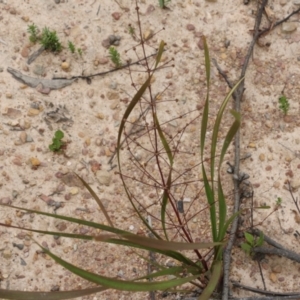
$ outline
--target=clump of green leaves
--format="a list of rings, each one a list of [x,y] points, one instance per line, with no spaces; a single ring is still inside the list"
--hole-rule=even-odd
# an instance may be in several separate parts
[[[30,35],[29,40],[34,43],[39,42],[46,49],[44,50],[49,50],[53,52],[58,52],[62,50],[62,45],[58,39],[56,31],[50,31],[49,28],[45,27],[42,32],[41,36],[38,35],[39,31],[38,27],[34,24],[28,26],[27,31]]]
[[[38,31],[39,33],[38,27],[34,24],[30,25],[28,25],[27,32],[30,34],[29,39],[32,43],[36,43],[38,40]]]
[[[166,5],[166,4],[170,2],[172,0],[159,0],[159,6],[162,8],[167,8]]]
[[[56,31],[50,31],[49,28],[45,27],[42,32],[40,43],[44,46],[45,50],[49,50],[53,52],[58,52],[62,50],[62,45],[58,39]]]
[[[241,248],[249,255],[252,255],[253,251],[253,248],[262,246],[262,245],[264,241],[264,237],[262,232],[260,232],[260,236],[256,238],[251,234],[247,232],[244,232],[244,236],[246,240],[247,241],[241,244]]]
[[[75,50],[75,45],[70,41],[68,41],[68,47],[72,54],[73,53],[74,55],[76,48]]]
[[[109,55],[111,60],[115,65],[118,68],[122,66],[121,57],[120,59],[120,54],[116,48],[112,46],[109,49]]]
[[[68,47],[71,53],[74,54],[76,51],[81,57],[82,55],[82,49],[80,48],[76,48],[74,44],[70,41],[68,41]]]
[[[289,102],[287,98],[285,97],[287,96],[282,95],[279,99],[279,109],[281,109],[285,116],[288,112],[289,108]]]
[[[64,134],[61,130],[57,130],[54,135],[53,139],[52,140],[52,144],[49,145],[49,149],[54,152],[59,152],[61,151],[64,144],[65,144],[62,140],[64,136]]]

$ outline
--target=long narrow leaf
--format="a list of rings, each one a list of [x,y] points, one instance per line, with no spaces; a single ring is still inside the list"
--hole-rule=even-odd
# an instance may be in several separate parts
[[[96,274],[77,267],[77,266],[71,264],[55,255],[48,250],[37,243],[41,248],[45,252],[59,264],[71,272],[89,281],[103,286],[108,288],[112,288],[116,290],[129,291],[146,291],[163,290],[178,286],[191,281],[199,276],[199,275],[171,280],[167,281],[151,282],[141,282],[125,281],[107,277]]]
[[[102,202],[95,192],[94,191],[80,176],[75,173],[75,174],[78,178],[83,184],[90,193],[92,196],[96,201],[106,218],[111,227],[115,227],[114,226]]]
[[[162,55],[164,51],[164,47],[165,45],[164,41],[161,41],[158,51],[158,53],[156,57],[156,61],[155,68],[155,70],[160,62]]]
[[[120,150],[121,152],[121,139],[124,129],[126,121],[130,115],[136,105],[140,100],[142,97],[144,93],[151,83],[151,81],[153,73],[152,73],[141,87],[137,92],[131,101],[126,110],[123,116],[119,129],[117,143],[117,151],[116,149],[119,170],[121,175],[122,173],[121,162]],[[130,202],[138,216],[143,223],[148,229],[152,234],[158,238],[160,238],[160,237],[156,231],[151,227],[142,215],[136,206],[133,200],[127,187],[124,179],[122,175],[121,176],[122,184],[123,184],[126,194]],[[161,59],[159,58],[162,55],[158,55],[156,59]]]
[[[234,111],[231,112],[235,118],[234,122],[230,128],[226,136],[223,144],[219,161],[218,174],[218,191],[219,213],[219,234],[218,241],[224,240],[223,239],[224,230],[224,225],[226,221],[227,209],[226,199],[225,198],[222,187],[220,173],[221,165],[223,161],[225,155],[229,146],[240,126],[240,114]]]
[[[207,200],[210,206],[209,205],[210,215],[210,219],[212,233],[214,243],[215,242],[217,241],[217,228],[216,211],[215,204],[214,193],[209,183],[206,173],[205,168],[203,163],[202,166],[202,171],[204,186]]]
[[[152,238],[144,237],[146,236],[128,235],[125,234],[121,236],[128,240],[137,244],[142,245],[147,247],[151,247],[155,249],[166,250],[187,250],[202,249],[220,245],[222,245],[222,243],[215,243],[211,242],[205,243],[195,243],[175,242],[169,241],[159,240]],[[107,239],[110,240],[116,240],[114,239]]]
[[[17,209],[26,211],[32,213],[34,213],[68,221],[79,224],[103,230],[109,232],[114,233],[119,235],[126,234],[132,235],[132,233],[114,228],[104,225],[92,222],[65,216],[37,211],[23,208],[14,206],[10,206],[2,204],[0,206],[6,206]],[[150,247],[142,246],[138,244],[131,242],[127,240],[118,240],[108,241],[107,240],[103,242],[116,244],[145,250],[152,251],[168,256],[184,264],[197,267],[197,265],[191,260],[186,257],[180,253],[172,250],[161,250]],[[69,236],[70,234],[59,232],[50,232],[35,230],[33,231],[46,234],[62,236],[67,235]],[[24,230],[28,230],[27,228],[7,225],[4,226],[8,227],[12,227],[17,228]],[[89,237],[84,235],[82,238],[85,239],[89,239]],[[79,235],[77,238],[81,238]],[[29,230],[32,231],[34,230]]]
[[[220,278],[222,271],[222,261],[216,261],[213,266],[212,268],[212,272],[210,280],[208,284],[198,299],[199,300],[208,300],[215,289],[216,288]]]
[[[159,134],[160,139],[167,154],[169,160],[170,166],[171,168],[173,165],[173,157],[171,149],[165,137],[161,128],[156,114],[154,112],[154,119],[155,125]]]
[[[208,119],[209,107],[209,97],[210,77],[210,60],[208,47],[206,42],[206,38],[203,36],[204,49],[205,59],[206,79],[207,81],[207,92],[205,104],[203,112],[202,120],[201,125],[201,135],[200,140],[201,158],[203,162],[204,147],[205,145],[205,139],[207,128]]]
[[[22,300],[41,300],[39,299],[48,300],[54,300],[73,299],[75,298],[93,294],[97,293],[108,289],[104,287],[98,287],[94,288],[89,288],[81,290],[66,291],[48,292],[42,292],[22,291],[10,290],[0,289],[0,299]]]
[[[160,139],[166,152],[169,159],[170,167],[170,169],[167,181],[167,187],[164,191],[162,199],[161,212],[161,221],[164,234],[167,240],[168,240],[168,236],[166,228],[165,218],[166,214],[166,210],[169,199],[169,193],[168,191],[171,184],[171,179],[173,163],[173,157],[172,152],[166,139],[161,128],[156,114],[154,112],[154,120],[155,126],[159,134]]]

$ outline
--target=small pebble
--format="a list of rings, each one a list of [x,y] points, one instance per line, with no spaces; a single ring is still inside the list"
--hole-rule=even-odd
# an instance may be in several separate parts
[[[280,265],[276,265],[272,267],[272,272],[277,273],[281,273],[282,271],[282,266]]]
[[[265,154],[261,153],[259,156],[260,161],[265,161]]]
[[[133,231],[134,230],[134,226],[132,225],[130,225],[129,228],[130,231]]]
[[[55,227],[60,231],[65,231],[67,228],[66,222],[59,222]]]
[[[282,25],[282,32],[285,33],[290,33],[296,30],[297,28],[297,24],[294,22],[284,22]]]
[[[111,182],[112,178],[112,174],[107,171],[103,170],[100,170],[96,172],[96,177],[100,185],[102,185],[109,186]]]
[[[24,246],[24,244],[20,244],[12,243],[13,247],[15,247],[19,249],[19,250],[23,250]]]
[[[64,62],[61,64],[61,68],[65,71],[68,71],[70,67],[70,64],[68,62]]]
[[[191,24],[188,24],[186,27],[188,31],[194,31],[195,30],[195,26]]]
[[[270,273],[269,277],[272,282],[275,283],[277,282],[277,275],[276,274],[272,272],[273,273]]]
[[[26,22],[30,21],[29,20],[29,17],[27,16],[22,16],[22,20]]]
[[[146,14],[149,14],[153,12],[154,10],[155,12],[155,7],[154,6],[150,4],[147,9],[146,12]]]
[[[74,187],[70,189],[70,194],[73,195],[74,195],[78,194],[78,190],[79,191],[77,187]]]
[[[21,141],[23,144],[26,143],[27,137],[27,133],[24,131],[21,132],[19,137]]]
[[[37,116],[40,112],[40,110],[32,108],[30,108],[27,113],[28,116]]]
[[[94,89],[90,89],[87,93],[87,95],[90,99],[91,98],[94,96]]]
[[[2,254],[3,258],[8,259],[10,259],[12,257],[12,253],[11,250],[7,249],[5,249]]]
[[[41,163],[39,159],[35,157],[31,157],[30,160],[30,162],[33,167],[37,167],[40,166]]]
[[[21,51],[20,53],[22,57],[27,58],[29,55],[29,48],[26,46],[24,46]]]
[[[112,12],[112,16],[115,20],[119,20],[122,15],[122,14],[118,12],[114,12],[113,14]]]
[[[9,14],[15,15],[17,12],[15,8],[11,8],[9,12],[11,13]]]

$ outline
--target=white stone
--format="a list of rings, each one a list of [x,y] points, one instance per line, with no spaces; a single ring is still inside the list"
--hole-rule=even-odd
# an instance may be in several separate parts
[[[290,33],[296,30],[297,28],[297,27],[296,23],[292,22],[286,22],[282,24],[282,32],[286,33]]]

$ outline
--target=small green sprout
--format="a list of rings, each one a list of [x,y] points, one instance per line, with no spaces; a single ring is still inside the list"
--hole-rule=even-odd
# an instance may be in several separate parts
[[[118,68],[122,66],[122,61],[121,63],[120,55],[116,48],[112,46],[109,49],[109,55],[111,60],[115,65]]]
[[[52,144],[49,145],[49,149],[54,152],[60,152],[65,143],[62,140],[64,136],[64,134],[61,130],[57,130],[52,140]]]
[[[245,242],[241,244],[241,248],[247,253],[245,254],[252,255],[253,253],[253,248],[257,247],[262,246],[262,245],[264,241],[264,237],[262,232],[261,232],[259,237],[257,238],[256,238],[251,234],[247,232],[244,232],[244,237],[245,235],[246,242]]]
[[[77,48],[77,53],[81,56],[82,56],[82,52],[83,53],[81,48]]]
[[[45,50],[49,50],[53,52],[58,52],[62,50],[62,46],[57,36],[56,31],[50,31],[49,28],[45,27],[42,32],[40,43],[44,46]]]
[[[38,40],[38,31],[39,33],[38,27],[34,24],[30,25],[28,25],[27,32],[30,34],[29,39],[32,43],[36,43]]]
[[[166,4],[170,2],[172,0],[159,0],[159,6],[164,9],[167,8],[166,5]]]
[[[289,102],[287,98],[285,97],[287,96],[282,95],[279,99],[279,107],[282,111],[285,114],[283,115],[287,115],[289,108]]]
[[[135,28],[131,26],[133,25],[129,24],[128,26],[129,30],[129,34],[134,37],[135,37]]]
[[[75,45],[70,41],[68,41],[68,47],[72,54],[73,53],[74,55],[75,51]]]
[[[276,201],[276,206],[280,206],[282,203],[282,198],[280,197],[278,197]]]

